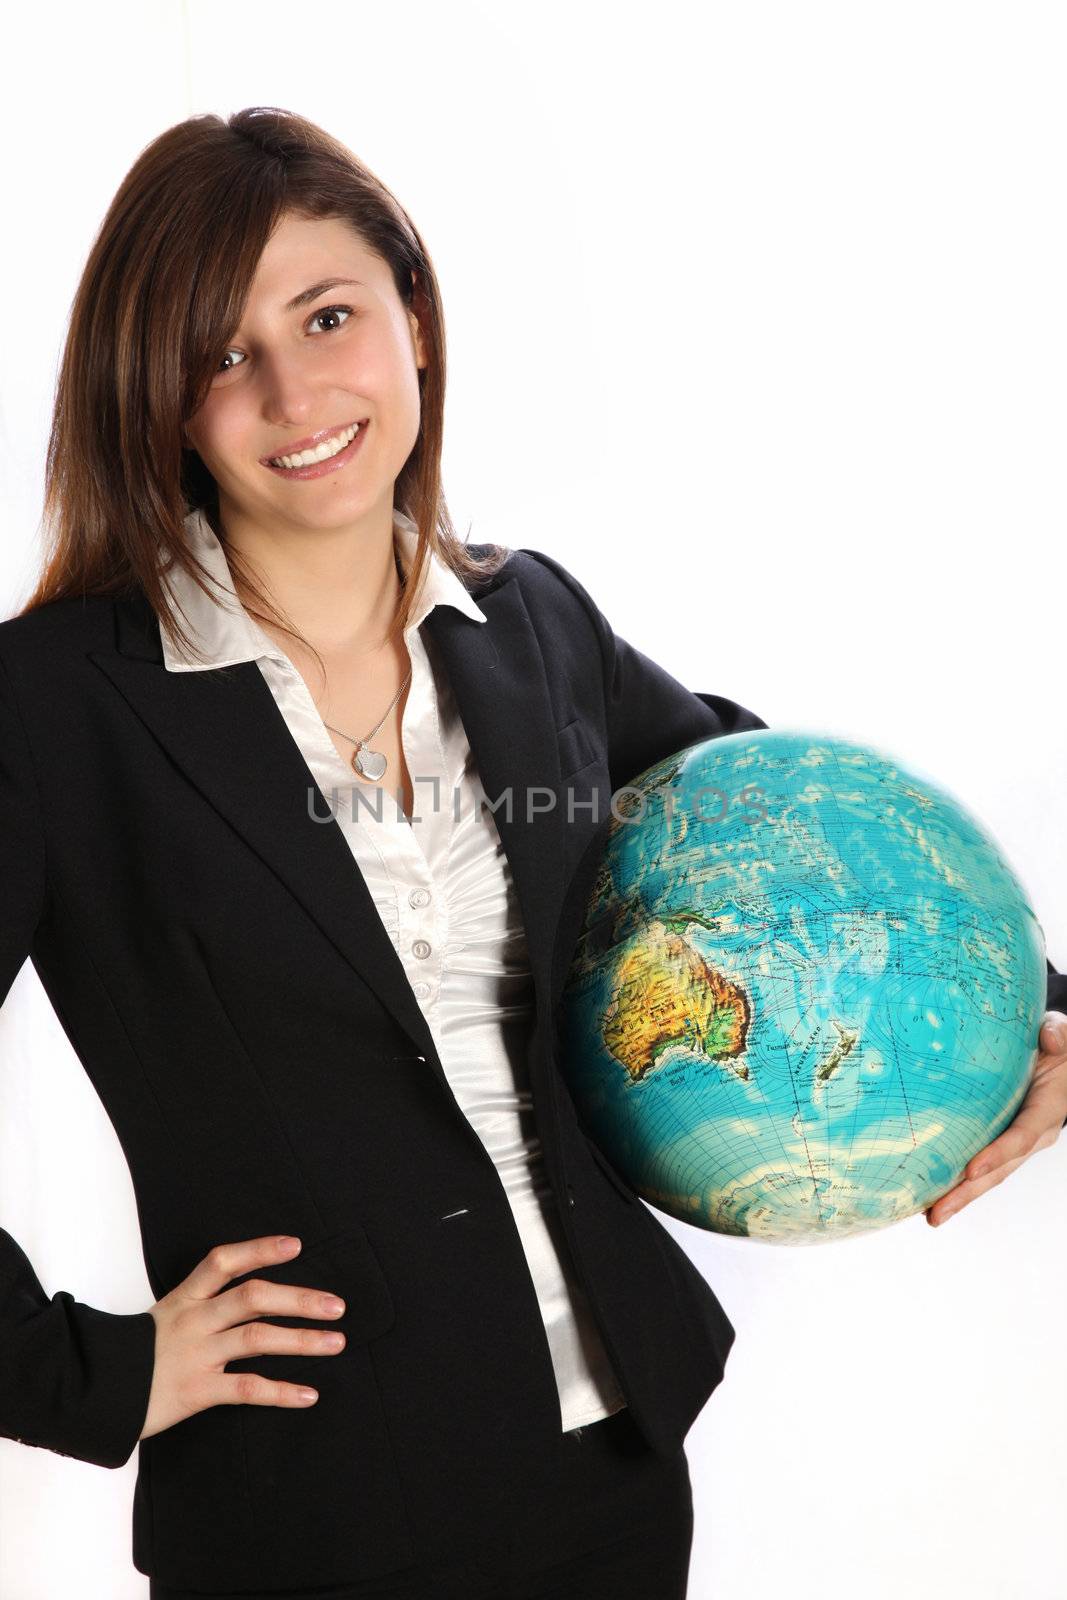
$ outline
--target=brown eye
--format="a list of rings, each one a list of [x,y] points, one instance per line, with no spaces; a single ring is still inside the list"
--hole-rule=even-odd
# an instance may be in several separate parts
[[[352,314],[352,308],[344,306],[331,306],[320,310],[313,314],[311,319],[312,323],[317,323],[323,318],[340,316],[346,319]],[[335,331],[335,327],[331,327],[320,330],[326,332]],[[343,322],[335,325],[342,326]]]

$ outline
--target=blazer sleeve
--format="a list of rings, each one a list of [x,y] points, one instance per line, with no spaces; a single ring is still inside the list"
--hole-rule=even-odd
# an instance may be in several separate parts
[[[595,631],[603,663],[612,791],[630,781],[649,766],[703,739],[769,726],[760,717],[737,702],[715,694],[690,691],[648,657],[614,633],[612,627],[579,581],[555,560],[539,551],[527,552],[549,568],[581,603]],[[1067,975],[1057,971],[1046,957],[1048,974],[1046,1008],[1067,1012]]]
[[[1048,971],[1046,1009],[1055,1010],[1067,1016],[1067,975],[1058,972],[1053,966],[1051,961],[1047,959],[1047,967]],[[1060,1127],[1067,1127],[1066,1117]]]
[[[1056,1010],[1067,1016],[1067,975],[1059,972],[1054,968],[1050,960],[1047,960],[1048,975],[1047,1008],[1051,1010]]]
[[[642,652],[615,634],[609,623],[580,582],[554,559],[537,550],[525,551],[552,572],[580,602],[595,633],[603,665],[608,737],[608,755],[612,792],[631,781],[652,764],[702,740],[736,732],[768,727],[760,717],[736,702],[720,695],[691,691]]]
[[[0,1435],[111,1469],[127,1463],[144,1425],[154,1368],[155,1324],[151,1311],[129,1315],[112,1314],[79,1302],[65,1290],[48,1297],[27,1255],[13,1236],[0,1228]],[[9,673],[0,658],[0,884],[0,1004],[32,950],[35,932],[46,914],[48,899],[43,819],[26,732],[16,706]]]

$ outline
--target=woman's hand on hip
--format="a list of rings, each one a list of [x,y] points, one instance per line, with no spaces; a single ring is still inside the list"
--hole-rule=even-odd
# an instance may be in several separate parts
[[[225,1284],[247,1272],[295,1258],[301,1242],[272,1236],[214,1247],[186,1279],[150,1308],[156,1324],[155,1359],[150,1397],[141,1439],[146,1439],[203,1410],[223,1403],[295,1407],[314,1403],[318,1393],[304,1385],[269,1379],[252,1372],[225,1373],[227,1362],[260,1354],[337,1354],[344,1346],[344,1335],[337,1330],[291,1328],[253,1320],[259,1315],[328,1319],[344,1312],[344,1302],[319,1291],[253,1277],[227,1291]]]

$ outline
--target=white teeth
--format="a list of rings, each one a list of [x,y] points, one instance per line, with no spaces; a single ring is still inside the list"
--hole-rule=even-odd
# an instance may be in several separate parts
[[[270,460],[270,465],[292,468],[310,465],[330,458],[338,453],[353,439],[359,430],[358,422],[314,448],[292,455],[284,455]]]

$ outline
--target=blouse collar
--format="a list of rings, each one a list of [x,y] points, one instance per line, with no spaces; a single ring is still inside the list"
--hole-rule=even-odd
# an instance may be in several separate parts
[[[214,598],[204,593],[197,583],[178,565],[165,579],[171,613],[175,614],[174,600],[180,605],[185,617],[179,616],[201,653],[196,659],[178,645],[172,644],[165,630],[160,630],[165,667],[171,671],[208,670],[269,657],[283,660],[279,647],[248,612],[237,595],[224,549],[202,509],[195,509],[183,519],[187,544],[209,575]],[[488,620],[455,572],[433,552],[423,572],[422,587],[405,631],[405,638],[420,626],[436,605],[452,605],[477,622]],[[416,522],[395,508],[393,515],[394,541],[405,580],[410,572],[419,539]]]

